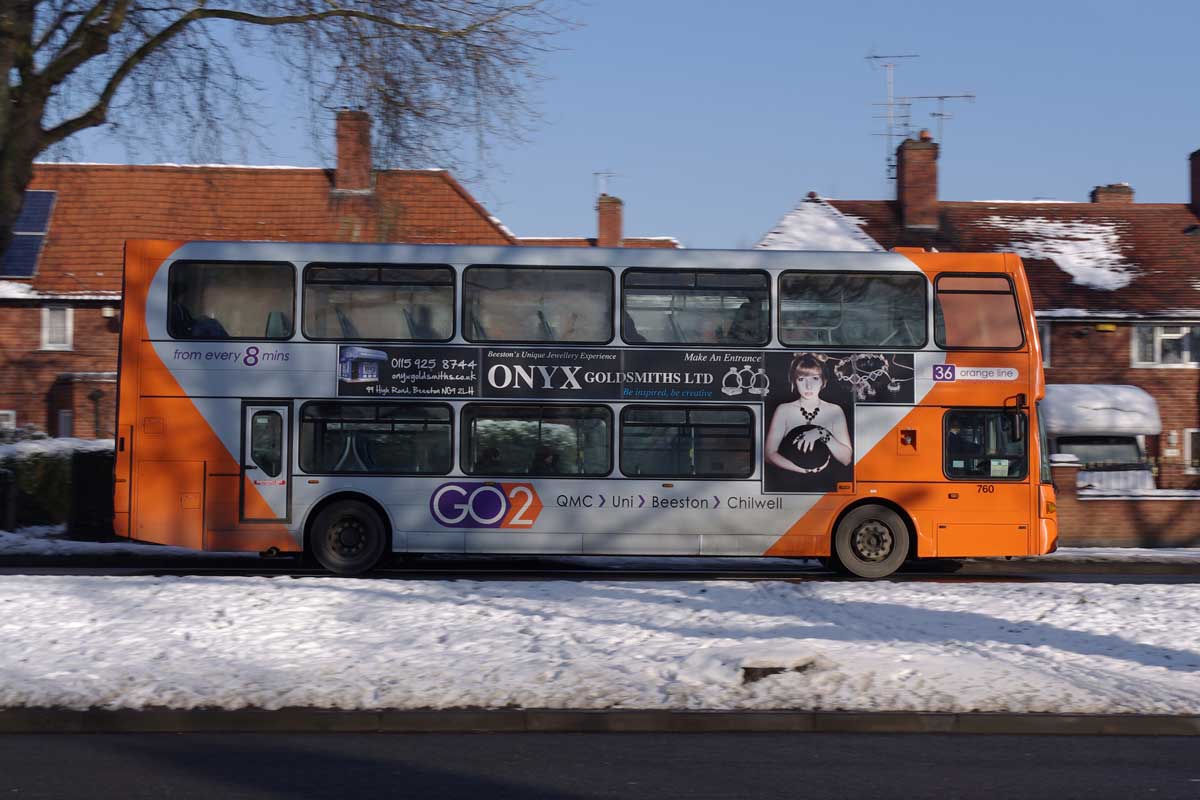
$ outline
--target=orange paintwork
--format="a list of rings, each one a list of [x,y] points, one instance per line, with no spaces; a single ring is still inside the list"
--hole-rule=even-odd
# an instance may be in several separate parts
[[[855,463],[856,489],[853,495],[829,494],[822,498],[787,530],[765,555],[775,556],[829,556],[833,528],[840,514],[851,505],[868,500],[887,500],[906,511],[915,525],[917,555],[924,557],[1042,554],[1056,546],[1057,533],[1054,519],[1039,519],[1039,506],[1043,507],[1044,489],[1033,491],[1039,479],[1035,468],[1020,482],[991,482],[994,492],[985,494],[977,488],[987,481],[947,480],[943,473],[942,419],[946,406],[999,406],[1018,391],[1027,394],[1032,431],[1038,423],[1034,403],[1045,395],[1044,373],[1028,285],[1020,260],[1011,254],[972,254],[928,253],[912,248],[896,248],[919,267],[932,282],[940,273],[1009,273],[1016,288],[1026,342],[1021,350],[1008,352],[948,351],[945,360],[959,369],[966,367],[1012,367],[1021,371],[1018,383],[956,382],[938,383],[885,437]],[[1029,437],[1030,466],[1048,456],[1039,452],[1037,437]]]
[[[118,405],[118,452],[114,504],[118,513],[113,532],[136,539],[197,549],[258,551],[273,547],[288,551],[296,548],[284,525],[276,523],[244,523],[239,520],[236,492],[240,466],[159,358],[151,343],[145,316],[148,289],[157,270],[183,241],[128,241],[126,246]],[[245,483],[246,517],[275,517],[252,483]]]

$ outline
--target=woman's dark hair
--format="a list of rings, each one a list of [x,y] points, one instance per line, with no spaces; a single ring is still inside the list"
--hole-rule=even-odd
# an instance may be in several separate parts
[[[826,379],[824,365],[813,353],[799,353],[793,359],[789,371],[789,387],[794,388],[798,378],[803,373],[814,374],[820,376],[823,389],[826,384]]]

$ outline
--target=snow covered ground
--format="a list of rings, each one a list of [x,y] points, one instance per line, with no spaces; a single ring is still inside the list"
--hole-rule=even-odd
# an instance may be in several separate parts
[[[231,708],[299,706],[350,709],[475,707],[872,710],[1200,713],[1200,586],[1184,584],[823,582],[352,580],[315,577],[0,576],[0,706]],[[21,538],[34,543],[54,539],[40,529],[3,534],[5,553]]]

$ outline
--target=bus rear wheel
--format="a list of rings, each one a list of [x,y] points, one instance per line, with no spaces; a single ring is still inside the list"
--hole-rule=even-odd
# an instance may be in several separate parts
[[[884,506],[874,504],[861,506],[852,510],[840,521],[834,534],[833,552],[845,570],[855,576],[872,579],[883,578],[893,573],[903,564],[909,553],[910,540],[908,527],[896,512]]]
[[[330,504],[319,513],[314,521],[309,540],[311,555],[326,569],[336,574],[348,576],[362,574],[374,568],[383,556],[388,544],[386,527],[377,512],[365,503],[355,500],[342,500]]]

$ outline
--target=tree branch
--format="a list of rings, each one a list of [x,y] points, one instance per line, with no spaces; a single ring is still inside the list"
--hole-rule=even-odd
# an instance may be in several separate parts
[[[374,23],[392,30],[424,34],[440,39],[461,40],[490,25],[541,6],[541,0],[530,2],[503,9],[459,28],[448,28],[404,22],[369,12],[341,8],[298,14],[271,16],[258,15],[231,9],[194,8],[151,37],[123,60],[106,83],[96,103],[86,111],[44,132],[43,147],[49,147],[82,130],[100,125],[106,121],[108,109],[114,95],[134,69],[180,34],[191,24],[212,19],[233,21],[263,27],[301,25],[333,19],[361,20]],[[129,0],[119,0],[122,19]]]

